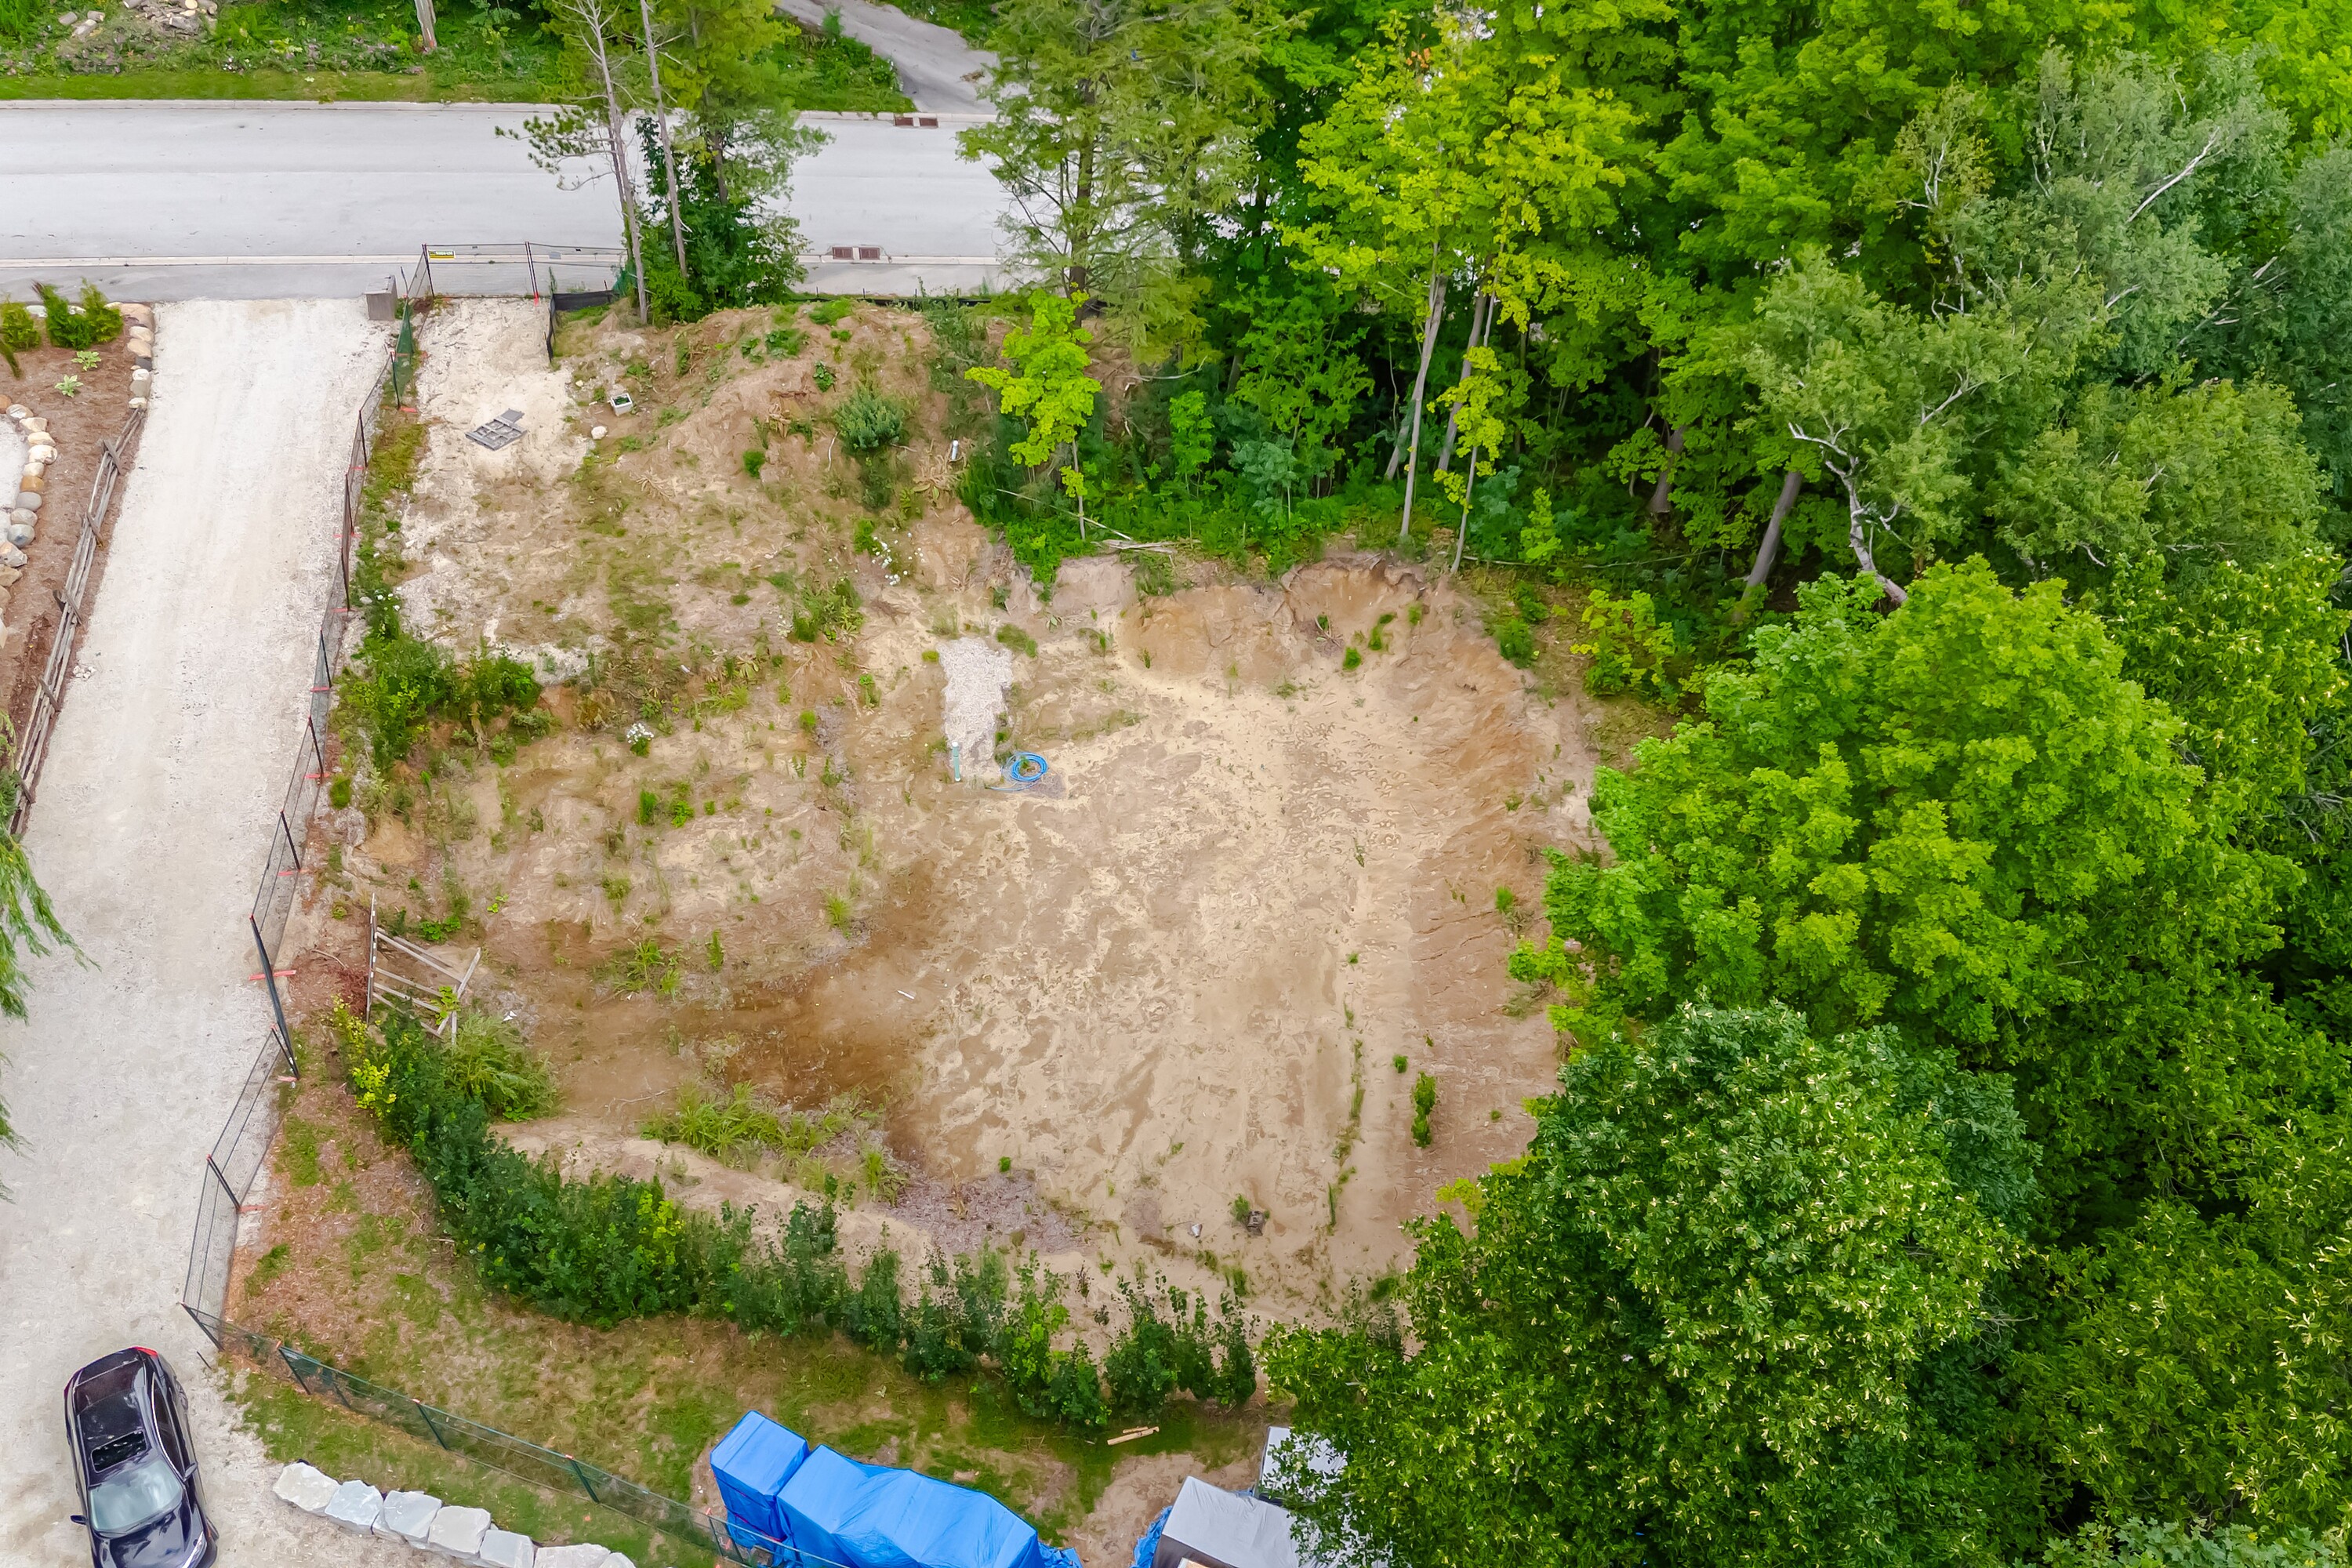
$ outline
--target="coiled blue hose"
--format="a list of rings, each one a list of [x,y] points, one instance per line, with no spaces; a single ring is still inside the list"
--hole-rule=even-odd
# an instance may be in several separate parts
[[[1022,752],[1013,753],[1003,766],[1004,784],[990,787],[1000,792],[1016,792],[1024,790],[1043,779],[1050,770],[1046,759],[1035,752]]]

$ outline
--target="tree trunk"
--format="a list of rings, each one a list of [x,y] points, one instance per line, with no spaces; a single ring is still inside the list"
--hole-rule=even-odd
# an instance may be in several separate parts
[[[1465,346],[1462,379],[1466,381],[1470,369],[1468,353],[1483,345],[1486,330],[1492,324],[1494,297],[1482,292],[1474,298],[1474,308],[1469,338]],[[1460,404],[1458,400],[1449,407],[1448,422],[1436,467],[1438,472],[1448,471],[1456,435]]]
[[[649,321],[649,308],[642,247],[632,183],[627,171],[625,135],[617,94],[613,81],[606,43],[601,31],[602,14],[595,17],[591,43],[601,78],[607,113],[608,146],[613,161],[616,189],[625,222],[625,233],[632,259],[640,323]]]
[[[1651,516],[1661,518],[1668,517],[1672,511],[1671,487],[1675,458],[1683,452],[1685,446],[1684,435],[1685,426],[1676,426],[1670,430],[1665,442],[1668,460],[1663,464],[1647,509]]]
[[[1078,218],[1069,224],[1066,237],[1069,258],[1066,270],[1065,295],[1074,295],[1086,289],[1089,279],[1088,268],[1079,248],[1082,234],[1090,242],[1091,209],[1095,142],[1090,127],[1087,138],[1080,146],[1073,208]]]
[[[1450,573],[1457,574],[1463,560],[1477,471],[1476,467],[1477,447],[1474,446],[1468,454],[1464,508]]]
[[[1415,422],[1434,345],[1435,327],[1442,307],[1444,293],[1444,284],[1433,256],[1425,301],[1427,318],[1413,397],[1410,406],[1402,410],[1396,441],[1383,479],[1393,479],[1403,462],[1409,449],[1408,428],[1418,430]]]
[[[1792,468],[1785,471],[1782,486],[1769,517],[1767,528],[1746,581],[1748,590],[1760,589],[1769,578],[1780,549],[1784,523],[1802,489],[1802,479],[1799,471]]]
[[[1877,580],[1886,596],[1898,605],[1907,603],[1907,593],[1876,567],[1869,538],[1869,521],[1859,503],[1850,502],[1850,544],[1859,566]]]
[[[415,0],[415,10],[420,35],[422,51],[428,54],[436,52],[435,0]]]
[[[659,144],[663,160],[675,256],[682,279],[687,274],[687,264],[683,243],[682,195],[677,181],[672,142],[661,89],[658,68],[658,45],[654,34],[649,0],[640,0],[646,53],[648,66]]]
[[[1439,270],[1437,247],[1433,242],[1429,310],[1412,400],[1409,437],[1406,444],[1405,489],[1399,539],[1400,544],[1409,538],[1418,468],[1418,447],[1427,380],[1442,316],[1446,284]]]

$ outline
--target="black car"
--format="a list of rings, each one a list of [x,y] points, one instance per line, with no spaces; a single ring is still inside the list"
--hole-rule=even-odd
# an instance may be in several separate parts
[[[202,1508],[182,1392],[165,1360],[149,1349],[118,1351],[84,1367],[70,1378],[64,1391],[65,1415],[85,1512],[73,1517],[90,1531],[93,1568],[207,1568],[216,1554],[216,1534]]]

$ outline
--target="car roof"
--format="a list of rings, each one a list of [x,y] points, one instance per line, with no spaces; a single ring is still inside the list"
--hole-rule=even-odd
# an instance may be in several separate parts
[[[158,1382],[152,1359],[137,1352],[121,1352],[82,1368],[68,1384],[67,1404],[79,1457],[87,1469],[102,1446],[135,1434],[147,1440],[140,1448],[105,1468],[110,1471],[154,1449],[158,1438],[152,1409]],[[92,1481],[104,1472],[91,1472]]]

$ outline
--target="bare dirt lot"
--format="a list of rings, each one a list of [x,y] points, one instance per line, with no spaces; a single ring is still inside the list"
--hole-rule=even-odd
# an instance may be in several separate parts
[[[856,1185],[846,1239],[955,1250],[982,1239],[1040,1249],[1057,1268],[1146,1263],[1182,1286],[1241,1287],[1256,1311],[1298,1317],[1410,1255],[1399,1222],[1433,1210],[1438,1189],[1524,1147],[1523,1100],[1553,1082],[1556,1037],[1504,969],[1549,847],[1582,845],[1595,746],[1578,700],[1546,696],[1496,652],[1476,602],[1420,566],[1339,552],[1270,582],[1206,562],[1127,557],[1073,560],[1044,591],[957,504],[921,317],[868,307],[835,325],[743,311],[668,335],[570,326],[550,368],[531,307],[491,300],[448,309],[426,323],[421,461],[398,518],[405,623],[457,651],[495,647],[538,664],[558,726],[516,751],[440,740],[433,767],[361,767],[341,868],[308,916],[321,947],[357,968],[367,908],[486,955],[476,989],[556,1064],[565,1109],[511,1135],[577,1165],[667,1173],[688,1203],[760,1201],[770,1213],[831,1177]],[[802,1110],[855,1102],[868,1113],[824,1148],[713,1161],[638,1135],[690,1085],[722,1097],[740,1084]],[[991,748],[1042,752],[1052,771],[1026,791],[1007,791],[988,755],[948,754],[943,666],[976,645],[1010,654]],[[838,439],[842,404],[862,388],[908,411],[903,443],[861,462]],[[506,409],[522,413],[523,441],[490,452],[465,432]],[[1431,1143],[1412,1142],[1411,1088],[1423,1070],[1438,1084]]]

